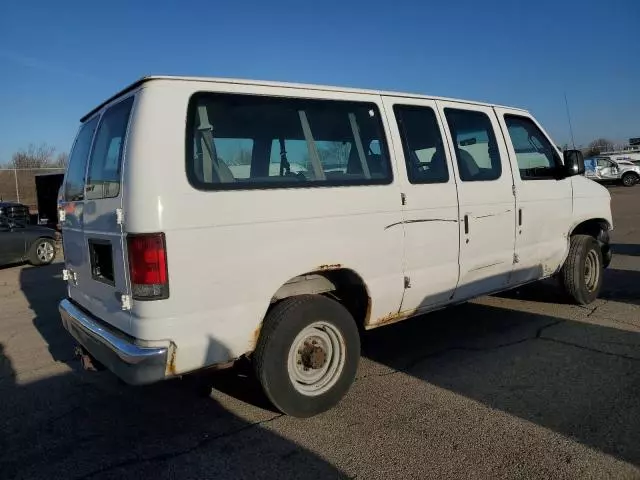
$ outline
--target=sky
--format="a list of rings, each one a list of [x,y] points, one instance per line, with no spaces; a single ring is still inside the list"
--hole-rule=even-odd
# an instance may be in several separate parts
[[[490,102],[528,108],[558,144],[571,143],[564,96],[568,99],[576,145],[583,145],[600,136],[623,142],[640,134],[640,0],[437,1],[325,0],[307,1],[206,1],[196,0],[140,2],[113,0],[106,2],[31,0],[5,3],[0,7],[0,164],[9,161],[13,152],[44,141],[61,152],[70,150],[81,116],[122,88],[142,76],[156,74],[211,76],[301,82],[402,91]]]

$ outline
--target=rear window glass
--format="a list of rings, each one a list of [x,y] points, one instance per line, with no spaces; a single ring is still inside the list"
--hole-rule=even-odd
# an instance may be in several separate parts
[[[84,199],[84,182],[88,158],[94,133],[98,122],[98,117],[84,124],[80,129],[70,155],[65,181],[64,192],[64,199],[67,201],[79,201]]]
[[[102,117],[96,135],[89,165],[89,170],[86,185],[86,199],[97,199],[118,197],[120,190],[121,167],[124,143],[129,117],[133,103],[133,97],[129,97],[106,111]]]
[[[187,128],[186,167],[188,178],[192,185],[200,189],[237,189],[382,184],[390,183],[392,179],[388,153],[379,112],[375,104],[368,103],[265,97],[257,96],[200,93],[193,96],[190,103]]]

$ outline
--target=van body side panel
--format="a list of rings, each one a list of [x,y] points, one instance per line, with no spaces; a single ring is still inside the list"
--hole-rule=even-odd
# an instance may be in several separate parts
[[[398,172],[398,180],[405,195],[405,204],[403,208],[403,223],[390,228],[404,228],[404,260],[405,274],[410,280],[410,288],[405,289],[400,316],[427,310],[449,302],[458,282],[459,270],[459,238],[457,189],[450,158],[444,144],[444,132],[438,120],[436,104],[434,100],[393,97],[384,97],[386,116],[392,128],[391,136]]]
[[[593,219],[601,219],[606,221],[612,230],[614,228],[610,205],[611,197],[609,190],[604,186],[583,176],[575,176],[571,178],[573,195],[573,212],[571,221],[569,225],[565,225],[568,235],[577,226],[582,222]]]
[[[437,101],[440,115],[445,124],[450,155],[454,160],[453,164],[458,186],[458,196],[460,208],[460,279],[453,297],[453,301],[461,301],[491,292],[507,288],[511,283],[511,273],[514,267],[515,198],[512,191],[513,177],[506,148],[492,108],[455,102]]]
[[[135,301],[133,305],[131,335],[144,340],[171,340],[176,345],[175,372],[180,373],[232,359],[254,349],[260,324],[276,291],[290,279],[304,273],[338,267],[351,269],[365,281],[371,301],[370,318],[375,319],[399,310],[403,291],[402,251],[403,245],[403,228],[385,228],[402,221],[400,194],[397,180],[387,185],[263,189],[224,191],[200,191],[189,184],[185,170],[185,127],[189,98],[196,92],[209,91],[258,95],[360,101],[376,104],[383,111],[380,96],[372,95],[287,89],[276,87],[188,82],[153,81],[146,84],[139,98],[129,155],[135,160],[126,164],[126,194],[123,200],[128,233],[165,232],[170,294],[169,299],[147,302]],[[388,125],[383,121],[384,131],[388,138]]]
[[[514,274],[514,283],[523,283],[551,275],[560,268],[567,254],[569,246],[567,226],[571,224],[572,213],[572,178],[557,179],[550,172],[537,178],[527,178],[527,167],[538,165],[544,168],[549,160],[542,152],[542,145],[538,144],[538,136],[544,136],[548,142],[549,155],[553,155],[560,163],[562,157],[555,145],[534,118],[518,110],[502,108],[494,108],[504,136],[513,171],[516,196],[516,240],[515,251],[518,261]],[[527,139],[525,127],[529,128],[536,137]],[[516,119],[510,123],[504,119]]]

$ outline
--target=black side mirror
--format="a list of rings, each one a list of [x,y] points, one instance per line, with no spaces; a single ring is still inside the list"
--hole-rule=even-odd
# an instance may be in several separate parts
[[[564,172],[567,177],[579,175],[583,175],[585,173],[585,169],[584,156],[580,150],[565,150],[564,153]]]

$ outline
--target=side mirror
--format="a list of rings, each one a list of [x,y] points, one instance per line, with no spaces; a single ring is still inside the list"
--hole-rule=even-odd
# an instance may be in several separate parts
[[[580,150],[565,150],[564,153],[564,172],[567,177],[579,175],[583,175],[585,172],[585,166],[583,154]]]

